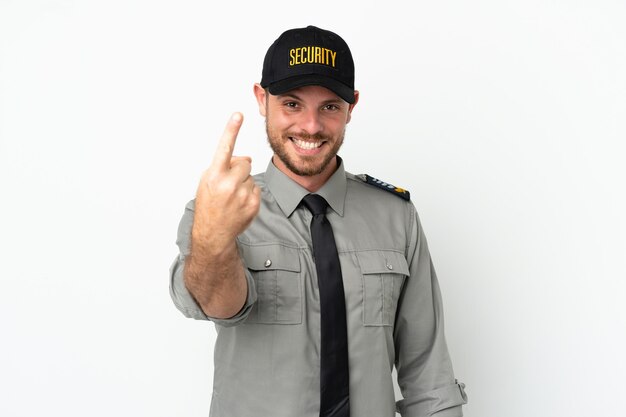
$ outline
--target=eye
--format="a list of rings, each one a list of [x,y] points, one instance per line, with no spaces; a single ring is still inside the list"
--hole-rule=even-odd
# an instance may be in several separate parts
[[[298,103],[294,101],[288,101],[283,104],[283,105],[288,108],[294,109],[298,107]]]
[[[338,105],[334,104],[328,104],[323,107],[323,110],[330,111],[336,111],[340,110],[340,107]]]

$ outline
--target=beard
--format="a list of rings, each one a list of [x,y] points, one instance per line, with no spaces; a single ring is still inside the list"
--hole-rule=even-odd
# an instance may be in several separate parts
[[[336,156],[343,143],[345,134],[345,130],[340,133],[336,138],[321,134],[313,134],[285,132],[281,134],[275,131],[269,124],[266,118],[266,131],[268,141],[273,152],[290,171],[299,176],[314,176],[322,173]],[[290,137],[296,137],[303,140],[316,141],[326,141],[322,146],[330,145],[331,149],[327,151],[325,155],[314,155],[310,156],[304,155],[291,156],[287,148]]]

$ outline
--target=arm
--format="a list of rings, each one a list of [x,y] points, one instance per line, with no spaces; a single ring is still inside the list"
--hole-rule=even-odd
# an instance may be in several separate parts
[[[235,240],[221,244],[203,235],[196,230],[205,228],[195,226],[199,223],[195,221],[192,230],[192,236],[190,254],[185,260],[184,269],[184,282],[186,287],[200,306],[206,315],[215,318],[228,318],[234,316],[243,306],[246,300],[247,290],[247,284],[243,266],[238,253]]]
[[[176,242],[179,252],[170,269],[170,295],[177,309],[183,313],[186,317],[201,320],[210,320],[224,327],[234,326],[245,320],[251,308],[255,303],[257,298],[257,294],[254,280],[248,270],[244,268],[244,272],[247,283],[247,296],[245,304],[239,313],[234,316],[227,319],[220,319],[208,316],[202,309],[196,300],[189,291],[185,283],[184,278],[187,260],[190,255],[191,243],[191,233],[194,222],[195,212],[195,200],[191,200],[185,207],[184,213],[179,224]]]
[[[184,260],[183,274],[185,287],[206,315],[213,318],[222,319],[231,317],[241,310],[247,298],[248,288],[245,271],[236,246],[236,237],[246,229],[258,212],[260,204],[260,191],[250,175],[251,161],[249,157],[233,157],[232,153],[237,135],[242,122],[242,116],[236,113],[228,123],[210,167],[204,173],[197,190],[190,237],[189,253]]]
[[[463,385],[456,382],[444,335],[443,310],[440,291],[435,271],[433,267],[426,240],[415,209],[411,205],[411,239],[407,251],[410,274],[401,293],[394,332],[398,381],[404,399],[397,403],[398,410],[403,417],[421,417],[425,416],[448,417],[462,417],[461,405],[466,403],[467,399],[463,389]]]

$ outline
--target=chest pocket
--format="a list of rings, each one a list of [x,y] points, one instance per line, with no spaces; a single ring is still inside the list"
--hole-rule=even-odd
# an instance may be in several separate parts
[[[404,281],[409,275],[408,264],[403,254],[397,252],[373,250],[357,252],[363,284],[363,323],[367,326],[393,326],[399,297]]]
[[[257,292],[257,300],[244,323],[273,324],[298,324],[302,322],[301,269],[298,249],[277,244],[273,244],[249,246],[242,243],[242,257],[254,280]]]

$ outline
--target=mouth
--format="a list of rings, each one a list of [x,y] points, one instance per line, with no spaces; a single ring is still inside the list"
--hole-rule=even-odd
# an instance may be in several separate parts
[[[289,137],[290,140],[299,148],[303,150],[312,150],[320,148],[323,145],[324,141],[307,141],[303,140],[293,137]]]

